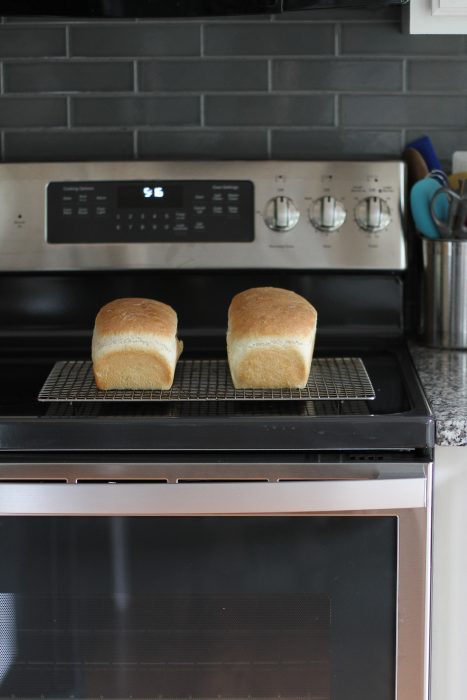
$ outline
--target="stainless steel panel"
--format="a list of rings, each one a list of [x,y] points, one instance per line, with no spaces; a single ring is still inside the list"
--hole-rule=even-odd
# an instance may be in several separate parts
[[[403,162],[351,162],[230,161],[226,162],[153,162],[0,164],[0,270],[30,270],[34,271],[132,269],[225,269],[268,268],[285,269],[400,270],[406,267],[404,236],[405,198],[404,194],[405,170]],[[52,181],[113,180],[147,179],[244,179],[253,181],[255,189],[255,241],[246,243],[50,244],[46,242],[46,221],[45,198],[47,184]],[[343,204],[347,212],[345,223],[336,231],[319,231],[310,221],[310,207],[323,196],[331,196]],[[359,227],[354,218],[355,207],[367,197],[380,197],[390,209],[391,221],[384,230],[371,233]],[[265,224],[264,215],[267,202],[276,196],[288,197],[301,213],[298,223],[292,230],[274,231]]]
[[[287,483],[208,483],[196,484],[117,484],[0,484],[0,515],[150,515],[161,516],[292,513],[326,513],[373,510],[422,508],[426,506],[426,484],[424,478],[381,481],[330,481]]]
[[[467,349],[467,240],[435,240],[423,239],[423,284],[424,288],[422,318],[422,329],[423,340],[430,346],[442,348]]]
[[[255,462],[166,462],[80,462],[71,460],[67,462],[0,462],[0,482],[25,481],[35,482],[60,481],[69,483],[86,482],[129,482],[134,481],[180,483],[184,482],[261,481],[265,482],[302,481],[363,480],[426,479],[428,466],[422,463],[399,463],[371,461],[357,461],[349,463],[331,462],[282,462],[266,461],[259,454]]]
[[[378,465],[333,464],[261,466],[265,469],[279,470],[293,478],[313,475],[319,480],[295,483],[185,484],[72,485],[68,484],[16,484],[0,483],[0,513],[8,515],[49,514],[79,515],[87,514],[151,515],[225,514],[248,515],[287,514],[315,515],[322,514],[379,516],[390,515],[398,517],[398,596],[396,664],[396,700],[428,700],[428,690],[431,512],[431,492],[432,464],[390,464]],[[38,468],[43,478],[62,475],[70,468],[76,476],[85,473],[87,466],[92,467],[89,473],[106,472],[110,476],[116,473],[118,465],[50,465],[50,473],[40,465],[29,464],[22,469],[33,473]],[[160,465],[159,477],[167,468],[181,474],[185,466],[200,474],[200,465]],[[21,465],[5,464],[1,476],[21,478]],[[127,464],[122,471],[128,475],[134,474],[139,465]],[[218,465],[225,476],[233,471],[232,465]],[[338,480],[346,474],[353,473],[354,480]],[[242,465],[245,478],[252,465]],[[149,479],[152,473],[146,465],[146,474]]]

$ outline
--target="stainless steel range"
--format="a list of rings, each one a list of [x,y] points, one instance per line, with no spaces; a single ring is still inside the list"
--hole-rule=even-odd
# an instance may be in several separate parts
[[[406,246],[404,238],[404,168],[400,162],[150,162],[0,165],[0,558],[9,564],[0,569],[0,698],[122,698],[193,699],[428,700],[431,485],[434,423],[406,346]],[[233,294],[252,286],[276,286],[294,290],[312,302],[319,314],[317,345],[307,394],[238,395],[230,390],[225,357],[226,313]],[[183,378],[171,394],[102,395],[93,387],[89,364],[92,327],[97,310],[108,300],[126,296],[150,297],[175,307],[185,348],[181,368],[198,387],[195,396]],[[211,380],[223,376],[223,393],[212,393]]]

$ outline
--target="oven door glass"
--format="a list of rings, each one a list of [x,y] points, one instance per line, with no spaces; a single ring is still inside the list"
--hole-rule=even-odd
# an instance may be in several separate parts
[[[0,527],[0,698],[166,699],[203,700],[267,698],[325,700],[395,700],[397,549],[398,518],[390,516],[369,517],[316,516],[200,517],[1,517]]]

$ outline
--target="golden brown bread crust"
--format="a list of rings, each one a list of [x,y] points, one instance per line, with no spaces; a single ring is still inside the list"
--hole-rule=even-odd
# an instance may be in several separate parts
[[[167,390],[172,386],[176,363],[183,348],[183,343],[177,339],[177,314],[170,306],[155,300],[139,298],[124,298],[115,300],[105,305],[97,315],[93,334],[92,349],[93,371],[97,387],[102,390],[123,389],[158,389]]]
[[[101,336],[112,334],[135,332],[142,333],[156,333],[160,336],[169,337],[177,333],[177,314],[170,306],[155,300],[135,297],[117,299],[110,302],[101,308],[96,317],[95,326],[95,331]]]
[[[304,388],[307,383],[310,371],[316,333],[317,313],[313,306],[304,298],[291,291],[278,288],[265,287],[249,289],[236,295],[229,306],[227,340],[228,360],[234,386],[239,389],[254,388]]]
[[[234,296],[230,305],[228,317],[230,334],[237,340],[248,337],[275,336],[284,336],[307,337],[310,332],[310,328],[316,325],[317,313],[313,306],[305,299],[293,291],[270,287],[261,287],[246,290]]]

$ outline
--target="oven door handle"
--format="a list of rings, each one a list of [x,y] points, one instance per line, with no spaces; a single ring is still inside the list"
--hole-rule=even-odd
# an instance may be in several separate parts
[[[424,508],[428,505],[429,491],[426,477],[396,479],[303,481],[271,483],[208,483],[157,484],[153,483],[52,484],[40,483],[14,484],[0,483],[0,515],[134,516],[244,515],[353,513],[371,511],[397,511],[404,509]]]

